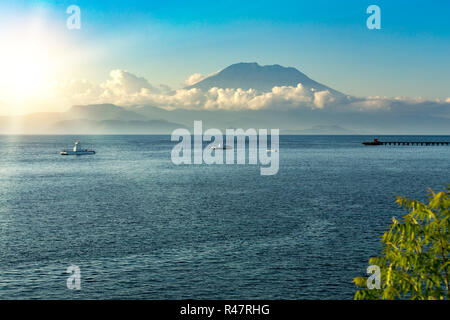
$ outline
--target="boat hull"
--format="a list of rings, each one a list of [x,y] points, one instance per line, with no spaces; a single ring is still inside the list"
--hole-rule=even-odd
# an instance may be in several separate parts
[[[59,154],[64,155],[94,155],[95,153],[95,151],[75,151],[77,152],[71,151],[63,151]]]
[[[376,146],[383,145],[383,143],[381,142],[364,142],[361,144],[368,146]]]

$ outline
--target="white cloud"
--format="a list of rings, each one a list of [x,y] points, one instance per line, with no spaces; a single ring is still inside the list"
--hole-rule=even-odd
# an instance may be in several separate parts
[[[85,80],[77,80],[63,81],[55,87],[55,95],[64,98],[67,103],[75,104],[111,103],[123,106],[138,105],[151,105],[168,109],[174,109],[179,108],[201,110],[223,110],[298,109],[302,108],[313,109],[321,109],[336,108],[361,112],[373,111],[373,112],[394,110],[394,108],[411,107],[423,108],[431,102],[439,106],[449,107],[450,99],[429,102],[421,98],[412,98],[398,97],[390,99],[385,97],[372,97],[362,98],[338,96],[327,90],[321,91],[310,90],[300,83],[296,86],[274,86],[270,92],[259,92],[253,89],[246,90],[238,88],[236,89],[212,88],[207,91],[203,91],[197,88],[172,90],[166,86],[160,85],[160,89],[154,87],[146,79],[122,70],[112,70],[107,80],[98,85]],[[190,76],[186,83],[192,83],[202,77],[199,73]]]
[[[206,78],[207,77],[199,73],[195,73],[191,75],[185,80],[185,84],[188,86],[194,85],[195,84]]]
[[[391,107],[391,103],[392,101],[386,98],[374,97],[369,97],[365,98],[350,98],[349,104],[348,105],[349,109],[361,111],[370,111],[385,110],[389,110]]]
[[[189,76],[185,81],[185,83],[187,86],[191,86],[209,77],[213,76],[217,74],[223,70],[218,70],[218,71],[211,73],[207,75],[203,75],[199,73],[195,73]]]
[[[314,92],[314,103],[317,107],[321,109],[325,106],[330,104],[336,100],[331,93],[327,90],[323,91]]]
[[[100,85],[102,88],[109,91],[115,95],[119,95],[134,94],[139,92],[143,89],[147,89],[152,92],[159,92],[159,90],[153,87],[145,78],[139,77],[133,74],[126,71],[117,69],[110,72],[110,79]]]

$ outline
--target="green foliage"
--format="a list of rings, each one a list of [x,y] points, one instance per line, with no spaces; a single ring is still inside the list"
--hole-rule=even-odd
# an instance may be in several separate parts
[[[449,299],[449,279],[450,263],[449,254],[450,250],[449,223],[449,204],[450,184],[444,192],[436,193],[429,189],[428,204],[397,196],[397,203],[409,212],[400,222],[394,218],[389,230],[382,237],[383,248],[381,257],[372,257],[369,261],[369,265],[376,265],[380,267],[380,289],[368,289],[366,277],[357,277],[353,281],[359,289],[355,295],[354,300],[379,299]]]

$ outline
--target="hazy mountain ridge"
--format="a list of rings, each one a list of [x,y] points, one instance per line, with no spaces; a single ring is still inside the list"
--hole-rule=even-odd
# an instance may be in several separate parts
[[[97,105],[75,106],[71,107],[68,111],[59,113],[38,113],[21,116],[9,117],[0,117],[0,134],[109,134],[113,134],[117,133],[126,134],[166,134],[171,132],[177,128],[184,128],[185,126],[181,124],[172,122],[162,119],[150,119],[144,115],[131,111],[126,108],[110,104],[99,104]]]
[[[289,134],[320,134],[341,135],[346,135],[355,134],[355,132],[351,130],[349,130],[338,125],[317,125],[310,128],[299,130],[289,130],[284,133]]]
[[[82,120],[66,120],[57,122],[51,126],[51,131],[58,133],[90,134],[167,134],[178,128],[184,128],[184,125],[173,123],[163,120],[100,120],[102,121],[80,119]]]
[[[122,107],[117,106],[113,104],[98,104],[94,105],[79,105],[73,106],[63,114],[66,119],[78,119],[101,120],[143,120],[142,115]]]
[[[124,107],[108,104],[106,105],[95,105],[77,106],[78,111],[73,114],[73,109],[60,113],[41,113],[31,114],[19,117],[0,117],[0,134],[116,134],[170,134],[175,128],[192,128],[194,120],[202,120],[204,130],[208,128],[218,128],[222,130],[229,128],[279,128],[283,134],[366,134],[370,133],[403,134],[450,134],[450,119],[443,117],[426,116],[419,118],[413,113],[409,114],[405,112],[394,114],[388,112],[370,113],[356,113],[352,111],[334,110],[312,110],[308,109],[288,110],[244,110],[240,111],[220,110],[215,111],[205,110],[188,110],[184,109],[168,110],[152,106]],[[98,110],[105,110],[104,117]]]

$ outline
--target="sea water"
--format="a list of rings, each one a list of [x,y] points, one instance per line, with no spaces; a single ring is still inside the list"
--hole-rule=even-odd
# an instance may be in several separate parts
[[[396,194],[425,201],[428,186],[441,191],[450,181],[450,146],[363,146],[360,142],[374,138],[359,136],[280,136],[279,172],[272,176],[261,176],[259,165],[173,165],[170,153],[176,142],[170,142],[170,136],[0,136],[0,299],[352,299],[355,289],[352,278],[365,275],[370,257],[379,254],[382,248],[380,238],[394,217],[405,213],[395,202]],[[84,146],[97,152],[94,156],[61,156],[58,151],[71,147],[78,137]],[[80,267],[81,290],[69,290],[66,285],[69,275],[66,271],[71,264]],[[420,141],[449,141],[450,137],[379,136],[379,140]]]

